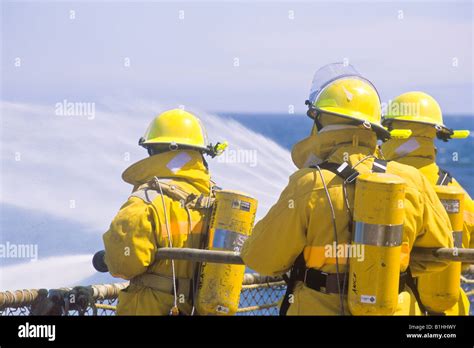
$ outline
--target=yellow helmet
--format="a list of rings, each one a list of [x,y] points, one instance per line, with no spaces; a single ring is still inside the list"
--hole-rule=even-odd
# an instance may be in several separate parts
[[[339,63],[335,63],[326,66],[317,71],[314,77],[309,99],[306,103],[309,107],[308,115],[315,120],[317,125],[319,121],[318,118],[321,113],[330,114],[349,119],[358,124],[363,124],[367,127],[373,129],[381,139],[385,139],[389,137],[389,133],[381,124],[381,105],[380,98],[376,89],[370,81],[364,78],[350,65]]]
[[[423,92],[414,91],[405,93],[398,96],[389,104],[387,112],[383,120],[383,125],[392,128],[393,121],[420,124],[425,124],[430,126],[434,126],[437,132],[438,139],[446,140],[452,138],[465,138],[470,133],[467,131],[454,131],[446,126],[443,121],[441,108],[435,99],[429,95]]]
[[[187,148],[191,148],[206,151],[209,147],[206,130],[201,123],[198,117],[188,112],[181,109],[173,109],[164,112],[155,117],[150,124],[144,136],[140,140],[138,144],[146,148],[151,145],[167,145],[170,149]]]
[[[443,128],[447,128],[443,122],[442,112],[440,106],[434,98],[425,93],[416,91],[414,92],[409,92],[399,95],[392,101],[390,103],[388,107],[387,113],[384,117],[383,123],[388,125],[393,121],[401,121],[421,123],[437,126]]]
[[[208,142],[207,133],[199,118],[192,113],[179,109],[173,109],[164,112],[155,117],[150,124],[144,136],[140,138],[139,145],[145,147],[151,156],[154,152],[153,147],[162,145],[162,148],[171,150],[184,149],[193,149],[198,150],[212,157],[218,156],[224,152],[228,145],[226,141],[222,143],[218,142],[214,145]]]

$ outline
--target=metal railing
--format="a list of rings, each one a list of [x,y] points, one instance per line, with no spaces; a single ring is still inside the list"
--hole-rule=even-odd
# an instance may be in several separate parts
[[[278,315],[278,309],[279,303],[286,289],[286,285],[282,279],[278,277],[266,277],[256,274],[247,273],[244,278],[239,307],[237,315]],[[78,288],[64,288],[51,290],[37,289],[0,292],[0,315],[6,316],[11,315],[32,315],[31,310],[40,300],[41,296],[52,292],[56,292],[68,298]],[[76,308],[69,308],[68,313],[57,313],[63,315],[93,315],[104,316],[115,315],[115,311],[118,294],[120,290],[128,286],[128,282],[97,285],[92,285],[84,288],[91,289],[93,301],[85,303],[85,310],[79,310]],[[469,270],[471,271],[461,277],[461,282],[472,303],[474,299],[474,269]]]
[[[0,315],[35,315],[43,313],[50,313],[58,315],[114,315],[117,298],[120,290],[126,287],[128,282],[120,283],[84,286],[71,288],[49,289],[34,289],[0,292]],[[286,289],[286,285],[281,277],[268,277],[253,273],[245,273],[239,307],[237,315],[277,315],[279,302],[283,296]],[[157,254],[157,259],[176,259],[201,262],[239,264],[243,263],[238,253],[206,250],[161,248]],[[426,260],[441,259],[453,260],[474,263],[474,249],[433,249],[417,250],[413,249],[413,258]],[[474,296],[474,266],[470,266],[469,270],[461,277],[461,283],[472,303]],[[75,299],[73,304],[69,301],[72,295]],[[60,308],[55,311],[50,308]],[[59,303],[64,304],[55,307]]]
[[[0,292],[0,315],[36,315],[39,306],[43,303],[46,297],[50,298],[54,301],[69,299],[74,295],[76,305],[63,308],[62,312],[54,314],[61,315],[114,315],[119,291],[128,286],[128,282],[96,285],[82,287],[51,289],[34,289]],[[253,273],[246,273],[244,277],[239,307],[237,315],[278,315],[278,302],[282,297],[286,288],[285,282],[279,277],[268,277]]]

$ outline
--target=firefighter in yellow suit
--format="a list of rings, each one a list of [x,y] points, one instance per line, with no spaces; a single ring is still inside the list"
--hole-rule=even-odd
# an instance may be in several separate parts
[[[303,277],[296,282],[289,300],[288,315],[349,315],[347,295],[342,292],[340,282],[345,278],[348,268],[343,258],[338,259],[325,254],[325,247],[334,243],[336,231],[339,245],[350,243],[351,237],[349,226],[352,219],[345,205],[345,196],[350,203],[354,201],[354,188],[348,185],[346,197],[342,184],[343,180],[329,170],[318,171],[309,166],[326,162],[339,164],[346,162],[363,174],[373,169],[377,138],[388,137],[387,131],[381,125],[381,106],[378,94],[374,86],[355,71],[351,65],[332,64],[321,69],[315,74],[308,104],[310,108],[308,114],[315,122],[310,136],[295,145],[292,150],[292,160],[299,169],[289,179],[288,185],[283,191],[279,199],[263,219],[256,224],[252,234],[244,244],[241,254],[246,265],[257,272],[267,275],[281,275],[290,270],[302,257]],[[405,271],[409,264],[413,275],[445,269],[447,263],[442,261],[424,262],[410,262],[410,251],[414,246],[431,248],[452,247],[453,243],[448,216],[430,184],[416,168],[389,161],[386,171],[404,179],[407,184],[405,191],[405,219],[402,240],[401,270]],[[416,306],[404,288],[399,297],[399,314],[409,314],[410,308]],[[337,223],[334,234],[330,206],[327,195],[329,194]],[[309,270],[316,276],[311,282],[320,284],[310,286],[305,274]]]
[[[155,253],[159,247],[192,248],[201,248],[202,234],[205,228],[206,210],[197,204],[189,205],[180,198],[190,194],[194,197],[209,198],[211,187],[210,175],[203,154],[213,154],[212,146],[208,145],[206,132],[200,121],[195,115],[180,109],[173,109],[158,115],[151,123],[140,143],[147,149],[150,156],[130,166],[122,175],[123,180],[134,187],[131,195],[113,220],[108,231],[103,236],[106,254],[105,261],[111,274],[130,281],[130,285],[119,293],[117,315],[151,315],[190,314],[193,310],[191,300],[194,285],[193,280],[196,269],[195,263],[185,261],[155,260]]]
[[[385,159],[392,160],[412,166],[419,169],[433,186],[438,185],[446,185],[455,186],[462,189],[461,185],[447,172],[436,165],[436,148],[434,142],[436,137],[446,141],[454,136],[453,131],[444,125],[440,106],[434,98],[424,92],[409,92],[396,97],[392,102],[384,119],[383,124],[390,128],[409,129],[413,132],[409,139],[391,139],[384,143],[381,148]],[[465,204],[463,234],[463,246],[473,248],[474,244],[473,236],[474,230],[474,205],[468,193],[464,189],[465,195]],[[452,308],[444,313],[452,315],[469,315],[470,302],[465,293],[461,288],[459,302]]]

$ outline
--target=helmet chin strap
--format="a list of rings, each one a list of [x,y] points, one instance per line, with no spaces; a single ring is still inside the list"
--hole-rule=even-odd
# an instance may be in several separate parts
[[[319,120],[320,113],[318,111],[309,100],[306,100],[304,104],[308,106],[307,116],[313,119],[318,132],[323,128],[322,125]]]

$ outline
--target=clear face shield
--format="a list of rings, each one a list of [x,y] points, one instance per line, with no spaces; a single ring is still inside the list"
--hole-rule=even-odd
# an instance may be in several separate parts
[[[333,63],[324,66],[316,71],[313,78],[308,101],[313,105],[317,99],[319,95],[328,85],[337,80],[342,78],[353,77],[358,78],[367,82],[372,85],[372,83],[362,76],[352,65],[343,63]]]
[[[306,102],[309,108],[308,112],[308,116],[314,119],[315,123],[312,128],[311,135],[317,134],[320,127],[317,123],[318,122],[315,117],[314,109],[314,105],[321,92],[329,85],[336,80],[347,77],[352,77],[363,78],[359,73],[352,65],[343,63],[332,63],[322,67],[314,74],[308,99]]]
[[[321,123],[317,116],[318,114],[317,105],[318,99],[327,87],[331,85],[335,81],[347,78],[358,79],[370,85],[378,95],[377,90],[370,80],[361,75],[352,65],[343,63],[333,63],[324,66],[316,71],[313,78],[309,96],[309,98],[306,102],[309,108],[307,114],[310,118],[314,119],[315,123],[313,128],[311,134],[316,134],[322,127]],[[380,126],[381,130],[378,128],[374,129],[382,139],[388,137]],[[340,115],[340,117],[346,117],[341,115]]]

